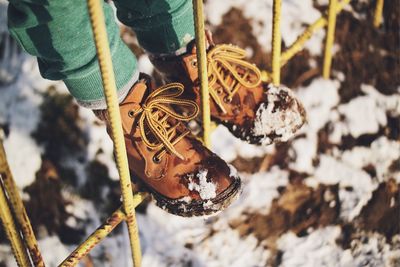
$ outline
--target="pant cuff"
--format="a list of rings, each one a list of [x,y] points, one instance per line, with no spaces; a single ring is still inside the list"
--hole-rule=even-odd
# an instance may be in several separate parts
[[[132,87],[139,78],[139,71],[136,71],[132,77],[126,84],[126,85],[119,89],[117,93],[118,103],[121,103],[126,97]],[[95,110],[100,110],[108,108],[106,102],[105,98],[100,98],[102,99],[94,100],[82,101],[77,99],[78,104],[83,107]]]
[[[106,109],[106,104],[100,69],[97,58],[96,56],[93,62],[89,62],[89,66],[77,72],[76,75],[70,76],[64,80],[64,82],[72,95],[80,105],[92,109]],[[137,68],[137,62],[135,57],[128,47],[126,46],[118,36],[118,40],[111,48],[111,54],[116,84],[118,92],[118,96],[119,100],[123,99],[139,76],[139,72]]]

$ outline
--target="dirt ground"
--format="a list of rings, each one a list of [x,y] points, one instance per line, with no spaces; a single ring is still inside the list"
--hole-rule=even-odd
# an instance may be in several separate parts
[[[320,185],[316,190],[303,184],[304,175],[292,171],[290,177],[290,185],[282,189],[278,198],[274,200],[270,211],[267,215],[255,213],[247,215],[245,220],[232,222],[232,226],[237,228],[242,235],[254,234],[263,245],[275,252],[269,263],[273,266],[279,266],[281,252],[275,249],[275,241],[282,234],[290,230],[300,236],[306,234],[307,229],[331,225],[341,225],[344,235],[336,242],[344,248],[348,248],[352,240],[357,239],[362,231],[377,231],[386,236],[389,243],[395,233],[400,233],[400,225],[398,221],[400,217],[400,185],[393,180],[381,184],[361,213],[352,223],[343,223],[339,217],[340,205],[330,206],[323,196],[329,194],[335,203],[340,203],[337,186],[328,186]],[[362,83],[372,85],[385,95],[395,94],[400,82],[400,6],[399,1],[386,1],[384,11],[385,23],[383,27],[377,29],[372,26],[373,4],[361,3],[352,3],[354,10],[367,15],[367,19],[359,20],[346,10],[338,16],[334,41],[341,47],[332,60],[332,77],[340,72],[345,74],[346,78],[339,90],[342,104],[362,94],[360,87]],[[231,42],[243,47],[251,47],[253,51],[252,60],[263,69],[270,69],[271,54],[265,53],[252,33],[250,23],[238,9],[232,9],[225,16],[221,25],[214,30],[214,39],[218,42]],[[304,50],[290,60],[282,70],[282,83],[293,88],[309,84],[311,80],[321,74],[323,58],[319,57],[314,58],[318,65],[313,69],[309,64],[311,56],[308,51]],[[233,163],[238,170],[252,173],[276,165],[287,167],[285,160],[290,143],[278,145],[276,154],[271,158],[236,159]],[[400,140],[400,117],[390,117],[387,125],[374,135],[363,135],[356,139],[350,136],[343,138],[340,150],[350,149],[355,146],[368,146],[383,134],[392,140]],[[336,147],[327,140],[330,129],[329,125],[319,132],[319,153]],[[393,168],[400,168],[400,163],[393,163]],[[395,198],[395,205],[390,204],[391,198]],[[316,6],[323,11],[327,9],[323,6]],[[374,167],[370,166],[369,172],[374,172]],[[288,44],[282,43],[283,51]]]
[[[400,216],[400,185],[393,180],[381,184],[356,219],[350,223],[344,223],[339,217],[340,204],[332,207],[329,202],[340,203],[337,186],[320,185],[316,188],[307,187],[303,182],[304,174],[292,171],[290,175],[290,186],[280,189],[280,196],[274,200],[269,214],[247,213],[244,220],[232,221],[231,226],[238,229],[241,235],[254,234],[261,244],[275,252],[269,261],[272,266],[279,266],[281,253],[276,247],[275,242],[280,235],[290,230],[300,236],[307,234],[307,229],[334,224],[342,226],[343,234],[337,243],[344,248],[349,247],[352,240],[359,238],[361,231],[376,231],[386,236],[389,243],[394,234],[400,232],[398,220]],[[73,189],[77,183],[76,173],[60,164],[64,157],[73,155],[85,162],[85,147],[87,139],[78,126],[77,108],[70,97],[62,97],[51,95],[51,90],[48,99],[42,106],[43,120],[33,137],[45,148],[42,168],[36,175],[36,181],[24,190],[29,196],[29,200],[25,203],[35,231],[43,227],[50,233],[57,233],[65,244],[77,243],[84,236],[84,221],[80,227],[72,228],[64,223],[70,215],[65,207],[67,203],[61,193],[61,188]],[[355,19],[349,12],[343,12],[337,17],[336,41],[341,47],[333,59],[332,72],[333,77],[341,72],[346,74],[346,79],[341,85],[340,91],[341,103],[345,103],[361,94],[360,85],[366,83],[373,85],[382,93],[388,95],[394,94],[400,84],[400,1],[385,1],[384,16],[386,20],[383,28],[375,29],[372,25],[373,6],[365,3],[352,5],[354,10],[366,14],[368,19],[364,20]],[[270,54],[265,52],[252,34],[251,25],[239,9],[232,9],[224,17],[221,25],[213,29],[215,43],[234,43],[242,47],[251,47],[253,51],[252,60],[262,69],[270,69]],[[106,167],[97,161],[89,162],[86,171],[90,179],[76,192],[83,197],[94,201],[105,216],[119,205],[119,184],[109,179]],[[336,147],[343,151],[355,146],[368,146],[383,134],[392,140],[400,140],[400,117],[390,117],[387,126],[383,127],[377,134],[360,136],[359,138],[345,137],[340,145],[330,144],[327,138],[330,128],[328,124],[319,134],[319,152],[326,151]],[[308,51],[303,51],[294,57],[282,70],[282,82],[290,87],[306,85],[319,74],[322,68],[322,58],[318,57],[313,58],[319,63],[315,69],[309,63],[311,56]],[[239,171],[252,173],[268,169],[275,164],[286,168],[290,143],[277,145],[277,152],[268,158],[236,159],[232,163]],[[98,190],[105,185],[111,188],[108,192],[109,203],[95,200],[100,195]],[[371,166],[365,170],[373,175],[375,167]],[[400,162],[392,164],[393,169],[400,169]],[[0,241],[5,242],[4,234],[0,233]],[[145,202],[138,211],[145,212]],[[283,49],[290,44],[283,44]],[[132,43],[131,47],[138,49]],[[329,201],[324,197],[329,195]]]

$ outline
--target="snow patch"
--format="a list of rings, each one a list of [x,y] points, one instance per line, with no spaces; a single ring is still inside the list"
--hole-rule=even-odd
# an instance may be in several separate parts
[[[303,129],[305,131],[311,130],[316,132],[320,129],[330,120],[331,112],[332,108],[338,105],[339,101],[339,95],[338,91],[340,86],[340,82],[333,80],[328,80],[321,78],[315,78],[309,86],[305,87],[300,87],[297,93],[298,98],[303,105],[306,110],[308,122]]]
[[[300,87],[297,93],[299,99],[303,104],[307,114],[307,123],[299,130],[298,135],[303,134],[306,136],[293,140],[293,141],[289,151],[289,155],[292,159],[289,165],[291,169],[301,172],[312,174],[314,171],[313,161],[317,158],[317,153],[318,137],[317,135],[318,131],[328,123],[336,113],[334,109],[338,104],[340,99],[338,92],[340,85],[340,81],[328,80],[321,78],[315,78],[309,86],[305,87]]]
[[[270,154],[274,153],[275,149],[274,145],[266,146],[259,146],[250,144],[237,138],[231,134],[227,128],[220,124],[211,134],[212,147],[212,151],[214,152],[227,162],[231,162],[238,156],[245,158],[260,157],[266,154]]]
[[[42,163],[41,154],[41,150],[31,137],[25,133],[21,131],[16,130],[12,130],[9,135],[7,139],[4,140],[4,148],[6,152],[7,159],[14,179],[16,183],[19,188],[23,188],[29,185],[34,181],[36,177],[36,173],[40,168]]]
[[[268,103],[262,103],[256,113],[253,131],[254,135],[259,136],[264,136],[262,144],[267,145],[277,140],[282,141],[286,141],[293,136],[294,132],[302,125],[304,121],[300,112],[301,107],[296,101],[289,107],[283,110],[276,106],[278,101],[280,103],[284,101],[280,95],[286,93],[288,96],[284,98],[296,99],[293,93],[288,88],[282,87],[277,87],[270,85],[267,92],[268,99]],[[278,135],[278,138],[272,139],[267,135],[272,135],[270,134]]]
[[[262,172],[249,175],[242,174],[241,176],[247,178],[247,182],[244,187],[241,199],[240,200],[240,208],[231,211],[239,214],[239,211],[256,211],[264,214],[268,213],[272,203],[272,200],[279,196],[278,188],[283,187],[287,185],[289,181],[289,174],[287,171],[283,170],[276,166],[274,166],[267,172]]]
[[[325,228],[316,230],[309,235],[304,237],[297,237],[294,233],[290,232],[283,235],[277,242],[279,249],[284,252],[282,256],[282,262],[280,266],[284,267],[316,266],[332,266],[333,263],[338,264],[334,266],[347,266],[343,265],[351,259],[343,254],[343,250],[336,245],[336,240],[340,235],[341,231],[339,227],[327,227]]]
[[[197,191],[199,194],[201,199],[206,200],[215,198],[217,194],[216,193],[216,186],[213,182],[208,182],[207,179],[208,170],[204,169],[200,169],[196,175],[198,182],[195,181],[193,173],[188,177],[189,181],[188,188],[190,191]]]
[[[347,163],[352,166],[356,168],[362,168],[370,165],[374,167],[376,172],[376,177],[379,182],[387,181],[390,178],[395,178],[399,184],[400,182],[400,172],[393,172],[388,169],[394,161],[400,159],[400,142],[387,139],[388,138],[383,136],[372,142],[371,147],[355,147],[351,150],[344,151],[341,157],[342,161]]]
[[[271,51],[272,29],[272,14],[273,0],[267,0],[262,1],[256,0],[220,0],[218,1],[209,1],[205,7],[205,13],[210,24],[213,25],[220,25],[223,17],[231,8],[236,8],[242,11],[244,16],[249,19],[254,35],[265,50],[266,51]],[[321,16],[321,13],[313,7],[313,0],[307,0],[297,1],[293,0],[283,0],[282,7],[282,13],[281,28],[282,38],[286,45],[290,45],[296,40],[298,36],[304,32],[307,24],[311,24]],[[324,35],[324,30],[319,31],[307,42],[305,46],[313,55],[321,54]]]
[[[315,172],[314,177],[308,179],[317,179],[319,183],[326,184],[339,184],[339,195],[341,202],[341,217],[350,221],[356,217],[372,195],[372,192],[377,188],[377,184],[372,182],[371,177],[364,171],[353,167],[331,156],[325,155],[320,155],[320,163]],[[347,191],[348,187],[352,190],[351,194]]]
[[[355,138],[356,138],[364,134],[373,134],[378,132],[379,128],[387,124],[387,112],[393,116],[400,116],[400,93],[388,96],[383,95],[373,87],[369,85],[362,84],[361,89],[366,95],[357,97],[353,99],[348,103],[344,104],[338,106],[338,113],[332,118],[333,130],[329,137],[331,142],[339,143],[342,136],[350,134]],[[344,118],[344,121],[339,120],[340,116]]]
[[[378,108],[377,102],[372,98],[368,96],[360,96],[347,104],[341,105],[338,108],[339,113],[344,116],[345,120],[344,122],[348,128],[349,132],[352,136],[356,138],[363,134],[370,134],[374,133],[378,131],[380,126],[387,124],[386,112],[382,109]]]
[[[313,161],[315,159],[317,152],[317,134],[307,134],[305,138],[301,138],[293,140],[291,147],[289,151],[289,156],[294,160],[289,163],[290,168],[299,172],[308,173],[313,173],[314,170]]]
[[[325,228],[316,230],[309,235],[304,237],[298,237],[292,233],[284,234],[278,241],[278,248],[284,252],[282,256],[282,262],[280,266],[284,267],[317,266],[340,266],[344,267],[357,266],[395,266],[396,259],[399,260],[400,250],[395,248],[393,249],[390,244],[386,242],[385,237],[375,233],[368,233],[363,239],[356,239],[351,242],[349,249],[344,250],[336,244],[336,240],[340,237],[341,231],[339,227],[334,227],[330,226]]]

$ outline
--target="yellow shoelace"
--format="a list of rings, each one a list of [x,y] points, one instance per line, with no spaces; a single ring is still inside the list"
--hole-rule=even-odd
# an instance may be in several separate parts
[[[210,93],[211,96],[221,110],[226,114],[226,111],[219,96],[214,86],[218,82],[227,94],[227,101],[230,101],[240,87],[243,86],[249,88],[253,88],[259,85],[261,81],[261,72],[255,65],[243,60],[245,58],[246,54],[245,50],[235,46],[222,44],[224,45],[217,45],[210,50],[207,54],[209,83]],[[244,72],[242,73],[237,72],[240,68]],[[252,80],[248,79],[252,76]]]
[[[188,121],[193,119],[199,114],[199,108],[194,101],[179,99],[177,98],[183,93],[184,89],[183,85],[179,83],[172,83],[161,87],[151,93],[147,98],[140,108],[134,111],[134,116],[140,113],[138,120],[140,130],[143,142],[151,149],[160,150],[160,153],[157,154],[158,160],[165,154],[166,150],[184,160],[184,158],[173,146],[191,131],[188,130],[185,131],[178,136],[176,136],[176,129],[180,122],[176,122],[175,125],[170,125],[169,117],[181,121]],[[179,114],[170,107],[173,105],[177,105],[187,107],[188,114],[184,115]],[[151,137],[149,134],[153,134],[156,140],[152,142],[150,141]],[[150,129],[150,133],[145,131],[146,128]]]

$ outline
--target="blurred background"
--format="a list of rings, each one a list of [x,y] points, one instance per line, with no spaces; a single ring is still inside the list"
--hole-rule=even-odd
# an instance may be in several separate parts
[[[299,53],[282,68],[282,83],[293,89],[304,104],[308,113],[308,123],[290,142],[264,147],[256,147],[237,140],[221,125],[212,132],[213,150],[238,169],[244,182],[244,191],[238,202],[216,217],[185,219],[168,214],[147,200],[138,207],[138,220],[143,256],[143,266],[160,267],[169,266],[204,267],[319,266],[400,266],[400,0],[384,1],[383,24],[377,28],[373,27],[374,0],[352,1],[337,17],[331,79],[322,79],[322,69],[325,29],[318,30]],[[0,126],[9,163],[23,198],[47,266],[56,266],[107,217],[121,204],[118,177],[112,155],[112,143],[105,131],[105,127],[89,110],[79,107],[73,100],[62,83],[41,79],[35,59],[21,51],[7,33],[6,20],[6,1],[0,0]],[[233,43],[245,49],[250,59],[263,70],[271,70],[272,0],[207,0],[205,4],[205,14],[216,43]],[[328,0],[282,0],[282,50],[291,45],[304,30],[327,11]],[[121,225],[82,261],[81,266],[132,266],[126,226]],[[147,57],[137,44],[134,33],[121,25],[121,35],[138,57],[140,69],[159,79]],[[0,228],[0,266],[16,266],[2,228]]]

